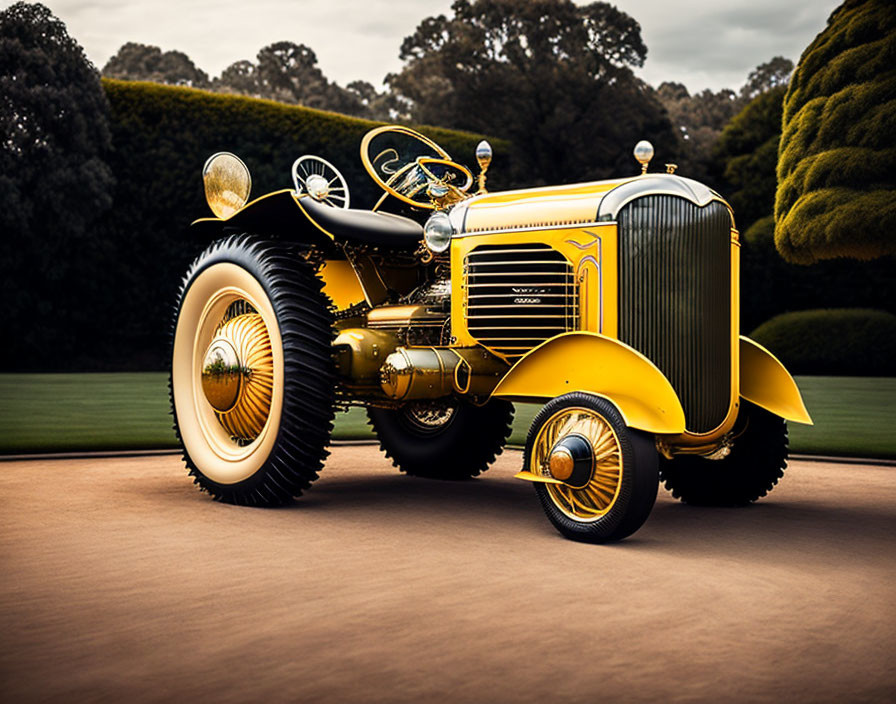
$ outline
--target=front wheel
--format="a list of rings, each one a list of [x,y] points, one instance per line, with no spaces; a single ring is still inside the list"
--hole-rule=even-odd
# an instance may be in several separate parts
[[[626,426],[618,410],[608,400],[586,393],[574,392],[556,398],[546,404],[534,419],[528,435],[524,457],[524,470],[544,480],[534,482],[535,490],[550,521],[561,534],[570,539],[593,543],[602,543],[620,540],[634,533],[646,521],[655,501],[658,485],[658,457],[653,436]]]
[[[170,388],[175,430],[183,446],[184,460],[196,483],[218,500],[243,505],[279,505],[302,493],[321,469],[332,427],[334,386],[330,347],[333,335],[332,318],[320,281],[292,246],[242,235],[228,237],[213,244],[194,261],[184,280],[178,298],[174,328]]]

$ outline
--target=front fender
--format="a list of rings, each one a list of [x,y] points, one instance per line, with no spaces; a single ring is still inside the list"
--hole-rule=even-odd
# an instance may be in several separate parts
[[[304,211],[299,204],[297,197],[292,189],[284,189],[267,194],[249,202],[226,219],[212,218],[202,218],[191,223],[191,227],[208,237],[213,238],[225,233],[236,232],[248,232],[279,237],[288,240],[318,245],[326,249],[332,246],[333,237],[318,226]]]
[[[588,332],[569,332],[551,339],[529,352],[514,365],[493,391],[492,396],[522,402],[535,401],[542,402],[570,392],[579,391],[603,397],[615,404],[629,427],[657,434],[678,434],[685,431],[685,416],[680,402],[670,382],[651,361],[628,345],[600,334]]]
[[[740,395],[745,399],[786,420],[809,425],[813,424],[794,379],[779,360],[768,350],[749,338],[740,336]]]

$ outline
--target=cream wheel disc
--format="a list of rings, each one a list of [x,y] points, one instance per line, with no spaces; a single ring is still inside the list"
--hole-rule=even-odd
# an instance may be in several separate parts
[[[207,478],[216,483],[226,485],[238,483],[254,475],[266,461],[277,439],[283,403],[283,347],[278,322],[269,298],[259,281],[242,266],[223,261],[207,267],[194,278],[183,297],[175,331],[172,365],[172,392],[180,434],[185,450]],[[222,348],[232,347],[239,361],[239,369],[230,373],[242,375],[237,400],[232,408],[223,413],[211,403],[207,385],[203,387],[203,371],[208,376],[209,354],[214,342]]]

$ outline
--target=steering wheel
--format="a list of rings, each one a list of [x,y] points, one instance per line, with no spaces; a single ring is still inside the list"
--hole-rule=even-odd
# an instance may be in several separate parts
[[[418,157],[415,161],[417,166],[423,171],[429,181],[427,191],[429,195],[443,198],[450,193],[452,201],[458,201],[463,199],[465,194],[473,183],[473,175],[467,168],[449,159],[426,157]]]
[[[332,207],[348,209],[350,202],[350,193],[346,182],[343,176],[336,167],[323,158],[312,155],[304,155],[295,160],[292,166],[292,174],[297,194],[304,192],[314,199]]]
[[[362,140],[361,151],[362,162],[370,175],[387,193],[404,202],[419,208],[433,209],[440,206],[433,201],[440,201],[443,206],[446,198],[452,202],[462,200],[473,182],[473,175],[467,168],[451,160],[450,155],[436,143],[410,128],[394,125],[376,128],[367,133]]]

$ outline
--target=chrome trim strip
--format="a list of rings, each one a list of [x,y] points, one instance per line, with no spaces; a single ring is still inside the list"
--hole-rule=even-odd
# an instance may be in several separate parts
[[[598,209],[597,219],[599,223],[615,222],[621,208],[633,200],[647,195],[668,195],[681,197],[700,207],[704,207],[715,200],[721,202],[730,210],[729,204],[718,193],[699,182],[672,174],[648,174],[622,184],[606,193],[601,200]]]
[[[597,246],[597,258],[592,255],[585,256],[580,259],[575,272],[575,278],[578,280],[580,270],[585,262],[590,261],[595,264],[598,273],[599,321],[599,327],[598,332],[603,334],[604,308],[603,270],[602,243],[602,239],[601,235],[595,233],[584,229],[584,233],[596,239],[591,243],[581,244],[573,240],[565,240],[569,243],[581,250],[585,250],[594,244]]]
[[[513,226],[505,228],[467,232],[457,232],[452,236],[455,238],[522,232],[548,231],[568,229],[580,229],[588,227],[599,227],[608,225],[613,223],[609,221],[598,222],[594,221],[559,225],[539,225],[523,227],[517,227]]]

